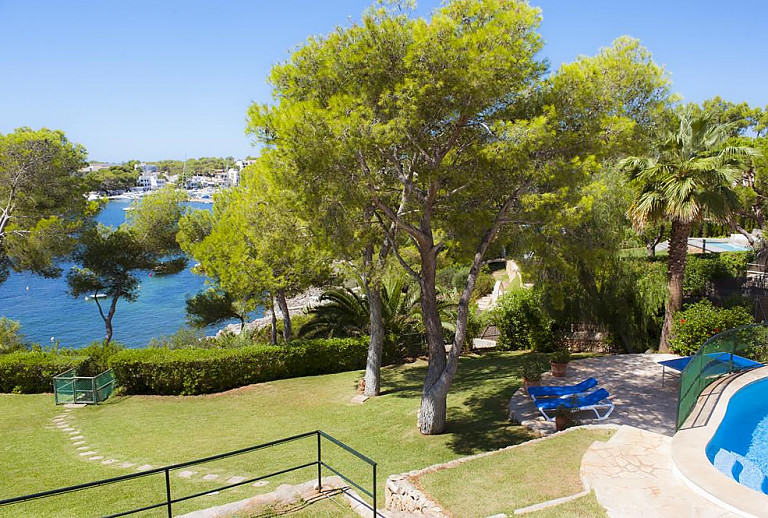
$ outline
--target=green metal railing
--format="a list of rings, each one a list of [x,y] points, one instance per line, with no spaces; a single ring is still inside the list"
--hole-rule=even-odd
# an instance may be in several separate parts
[[[677,430],[681,427],[693,410],[702,392],[712,383],[723,376],[746,369],[750,369],[757,366],[743,359],[768,364],[768,327],[764,324],[754,324],[728,330],[711,337],[701,346],[682,372],[676,422]]]
[[[54,394],[55,404],[72,403],[77,403],[96,404],[107,399],[114,389],[115,382],[115,378],[111,369],[92,377],[77,375],[77,368],[72,368],[58,375],[53,378]]]
[[[357,500],[369,508],[374,518],[380,516],[377,512],[377,463],[349,446],[320,430],[316,430],[266,443],[195,460],[147,470],[142,472],[22,496],[0,500],[0,517],[4,507],[17,505],[37,499],[74,494],[90,489],[101,490],[108,494],[114,494],[120,484],[140,478],[163,474],[165,498],[140,507],[114,513],[98,507],[97,500],[91,504],[91,510],[97,515],[113,518],[162,509],[168,518],[172,518],[174,504],[217,493],[224,490],[242,486],[299,470],[316,467],[317,487],[322,488],[323,469],[328,470],[371,499],[372,504],[361,500]],[[308,440],[313,442],[316,449],[305,462],[277,471],[253,477],[204,491],[186,495],[173,495],[170,473],[180,469],[271,448],[283,444],[302,440]],[[327,449],[334,446],[355,457],[371,468],[371,488],[367,488],[327,463]]]

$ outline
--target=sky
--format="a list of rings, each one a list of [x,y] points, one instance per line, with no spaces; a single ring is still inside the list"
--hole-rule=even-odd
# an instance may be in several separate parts
[[[0,134],[21,126],[62,129],[70,139],[85,146],[91,160],[112,162],[208,156],[244,156],[259,154],[244,131],[247,106],[254,102],[266,103],[272,99],[267,79],[271,66],[288,58],[291,50],[314,34],[323,34],[357,19],[370,2],[362,0],[68,0],[0,0]],[[546,44],[542,53],[554,68],[581,55],[592,55],[624,33],[639,38],[671,75],[674,90],[687,101],[699,102],[717,95],[736,102],[746,101],[755,107],[768,105],[768,3],[761,0],[718,1],[704,0],[530,0],[543,12],[541,31]],[[416,13],[426,16],[439,5],[439,0],[421,0]]]

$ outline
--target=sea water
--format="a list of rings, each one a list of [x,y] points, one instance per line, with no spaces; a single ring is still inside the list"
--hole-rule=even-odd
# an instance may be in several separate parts
[[[63,263],[63,276],[56,279],[47,279],[30,274],[12,274],[6,282],[0,285],[0,315],[21,322],[22,331],[28,340],[47,345],[57,341],[64,347],[80,348],[95,340],[102,340],[105,335],[105,327],[94,301],[87,301],[82,297],[75,299],[67,293],[66,274],[71,264]],[[205,288],[205,278],[192,273],[188,268],[176,275],[159,276],[145,272],[139,274],[141,288],[138,300],[131,303],[120,299],[113,321],[114,340],[122,343],[129,347],[143,347],[154,337],[172,334],[186,324],[185,299]],[[116,226],[124,222],[127,214],[123,209],[130,206],[130,200],[115,200],[109,202],[98,217],[98,221],[106,225]],[[189,203],[190,207],[196,209],[210,209],[211,204]],[[216,327],[205,330],[210,334],[216,331]],[[101,299],[102,306],[108,303],[106,299]]]

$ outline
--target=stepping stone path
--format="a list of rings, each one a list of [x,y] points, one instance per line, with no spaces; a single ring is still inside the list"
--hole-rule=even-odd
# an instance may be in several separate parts
[[[147,463],[136,467],[138,463],[126,461],[119,464],[119,459],[109,458],[102,460],[106,458],[87,445],[82,430],[73,425],[71,421],[71,414],[72,408],[79,408],[86,405],[74,405],[70,408],[65,408],[64,413],[51,418],[52,425],[45,425],[49,429],[57,429],[68,434],[68,437],[77,451],[79,456],[89,461],[101,461],[101,465],[113,465],[118,468],[127,469],[133,468],[138,472],[144,472],[156,467]],[[197,471],[186,470],[178,473],[179,478],[188,479],[200,477],[207,482],[219,479],[222,475],[201,473]],[[230,476],[227,480],[227,484],[238,484],[250,478],[245,476]],[[270,481],[260,481],[253,484],[254,487],[261,487],[267,485]]]

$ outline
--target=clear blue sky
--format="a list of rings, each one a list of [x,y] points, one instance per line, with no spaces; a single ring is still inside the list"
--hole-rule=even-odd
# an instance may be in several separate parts
[[[0,133],[22,126],[58,128],[88,149],[92,160],[114,161],[232,155],[238,157],[256,153],[244,131],[246,109],[252,101],[267,102],[271,95],[265,80],[271,65],[287,58],[289,51],[309,35],[324,33],[359,16],[370,2],[359,0],[284,0],[280,1],[146,0],[117,1],[99,0],[0,0]],[[687,0],[533,0],[543,11],[542,33],[546,41],[544,53],[554,68],[582,54],[592,54],[623,33],[639,38],[671,74],[674,90],[692,102],[716,96],[761,106],[768,104],[768,3],[758,0],[714,2]],[[418,11],[425,16],[438,4],[438,0],[422,0]]]

